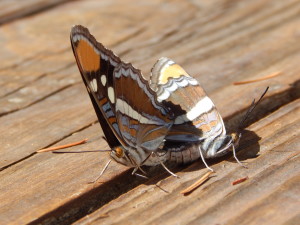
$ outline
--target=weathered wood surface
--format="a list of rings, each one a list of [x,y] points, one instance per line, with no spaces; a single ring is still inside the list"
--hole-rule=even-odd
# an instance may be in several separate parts
[[[300,113],[300,100],[289,104],[267,117],[249,127],[249,130],[254,132],[263,139],[258,142],[262,146],[257,157],[247,160],[247,169],[243,169],[236,163],[227,161],[214,164],[213,168],[217,171],[217,175],[212,178],[201,187],[188,196],[184,196],[179,192],[191,184],[206,172],[198,163],[178,173],[180,179],[169,177],[161,181],[156,179],[139,186],[101,208],[94,213],[80,220],[77,224],[96,224],[100,222],[104,224],[217,224],[282,224],[289,219],[297,221],[293,217],[299,216],[300,177],[299,154],[295,155],[297,147],[299,147],[299,119],[294,116]],[[255,143],[247,146],[240,157],[254,157],[256,152],[252,152],[255,148]],[[250,179],[244,183],[234,186],[230,183],[235,180],[246,176]],[[159,188],[154,184],[158,182]]]
[[[110,223],[195,224],[295,224],[300,220],[299,178],[299,101],[300,55],[300,2],[296,0],[279,1],[246,0],[240,1],[140,1],[72,1],[47,10],[43,6],[40,13],[24,17],[16,12],[29,5],[6,6],[7,10],[0,12],[1,21],[10,21],[13,13],[19,19],[0,25],[0,107],[0,140],[1,144],[0,173],[0,224],[49,223]],[[152,65],[159,57],[166,56],[175,60],[199,80],[215,103],[230,129],[234,128],[253,98],[258,98],[267,85],[271,89],[256,111],[250,126],[241,143],[239,158],[246,162],[249,168],[244,170],[229,156],[209,162],[218,174],[189,196],[182,196],[178,193],[206,172],[200,161],[186,167],[173,168],[182,178],[176,179],[167,175],[155,176],[158,171],[153,171],[153,178],[146,182],[139,178],[130,175],[130,170],[114,163],[96,184],[87,184],[96,178],[109,157],[104,153],[66,154],[34,153],[40,148],[77,141],[87,137],[91,140],[84,145],[71,148],[75,150],[108,149],[107,145],[101,138],[102,133],[93,110],[82,82],[70,48],[69,32],[72,24],[81,24],[88,27],[98,40],[124,59],[142,70],[147,78]],[[233,87],[232,82],[257,78],[278,71],[283,73],[279,76],[262,82]],[[249,176],[249,181],[232,187],[231,182],[244,176]],[[51,5],[59,1],[35,1]],[[35,2],[31,0],[32,13],[36,12]],[[157,182],[167,193],[155,186]]]
[[[13,1],[15,2],[8,0],[0,0],[0,6],[1,4],[0,13],[0,24],[6,23],[10,21],[24,17],[35,13],[39,13],[50,8],[71,0],[41,0]]]

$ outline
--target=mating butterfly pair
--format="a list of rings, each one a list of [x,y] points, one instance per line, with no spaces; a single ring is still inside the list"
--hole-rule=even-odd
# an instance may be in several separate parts
[[[240,136],[235,133],[227,136],[222,118],[216,109],[213,103],[196,80],[187,74],[185,70],[168,58],[160,58],[153,67],[149,83],[145,80],[140,71],[136,69],[129,63],[124,63],[111,51],[107,49],[93,37],[85,27],[78,25],[71,29],[71,42],[75,58],[100,123],[111,150],[111,157],[116,161],[124,165],[135,168],[134,172],[143,165],[151,166],[162,164],[166,161],[174,161],[178,163],[185,163],[194,161],[201,158],[205,165],[209,168],[205,162],[204,158],[213,158],[221,156],[234,149],[238,144]]]

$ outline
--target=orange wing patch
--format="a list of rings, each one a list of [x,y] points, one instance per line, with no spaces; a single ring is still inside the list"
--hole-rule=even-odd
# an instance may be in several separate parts
[[[206,122],[202,119],[196,121],[192,121],[192,125],[195,126],[196,126],[200,124]]]
[[[92,71],[96,71],[100,69],[100,55],[96,53],[94,49],[88,42],[84,40],[80,40],[78,43],[76,50],[76,55],[77,53],[78,58],[83,69],[90,72]]]
[[[212,121],[208,124],[204,124],[199,127],[200,131],[201,129],[203,133],[210,132],[212,128],[216,126],[218,123],[218,122],[219,121],[216,120]]]
[[[189,76],[187,72],[181,67],[177,64],[172,64],[167,66],[162,70],[159,82],[160,84],[164,84],[168,82],[168,78],[177,78],[181,76],[181,75],[188,76]]]
[[[111,117],[109,118],[108,119],[109,123],[112,124],[117,123],[117,121],[115,117]]]
[[[118,126],[123,130],[121,131],[124,131],[128,133],[133,137],[136,137],[137,135],[137,130],[134,128],[130,128],[126,125],[122,124]]]

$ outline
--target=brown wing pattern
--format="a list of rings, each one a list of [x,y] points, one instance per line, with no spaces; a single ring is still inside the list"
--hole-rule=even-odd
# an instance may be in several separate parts
[[[124,139],[129,145],[139,147],[145,150],[154,151],[159,148],[173,123],[173,117],[167,108],[156,100],[157,98],[156,94],[149,86],[148,82],[143,77],[140,71],[136,69],[130,64],[123,63],[114,72],[115,82],[114,90],[116,97],[116,112],[121,133]]]
[[[92,36],[87,29],[82,26],[78,25],[72,28],[71,35],[72,48],[80,71],[102,128],[104,133],[111,148],[123,145],[124,147],[141,148],[145,150],[154,151],[161,145],[165,137],[173,122],[167,107],[157,101],[156,93],[150,88],[148,83],[142,76],[141,72],[135,68],[130,64],[123,63],[113,52],[107,49]]]

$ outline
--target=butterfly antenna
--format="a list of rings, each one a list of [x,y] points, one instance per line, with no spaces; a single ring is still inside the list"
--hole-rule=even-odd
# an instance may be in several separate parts
[[[240,140],[242,133],[241,131],[245,128],[244,127],[245,122],[249,117],[252,112],[260,102],[267,92],[269,88],[268,86],[261,96],[257,102],[256,102],[254,98],[253,100],[243,119],[242,119],[238,128],[238,133],[231,134],[234,135],[235,142],[238,142]],[[230,145],[232,146],[233,156],[235,160],[236,160],[238,164],[245,168],[248,168],[240,162],[236,155],[235,144],[233,143]]]
[[[111,150],[88,150],[86,151],[53,151],[51,152],[57,154],[66,153],[84,153],[99,152],[111,152]]]
[[[245,122],[249,117],[252,112],[260,102],[267,92],[269,88],[268,86],[257,102],[256,103],[255,98],[252,102],[244,117],[240,123],[239,127],[238,128],[239,132],[240,131],[245,127],[243,127],[245,123]]]

